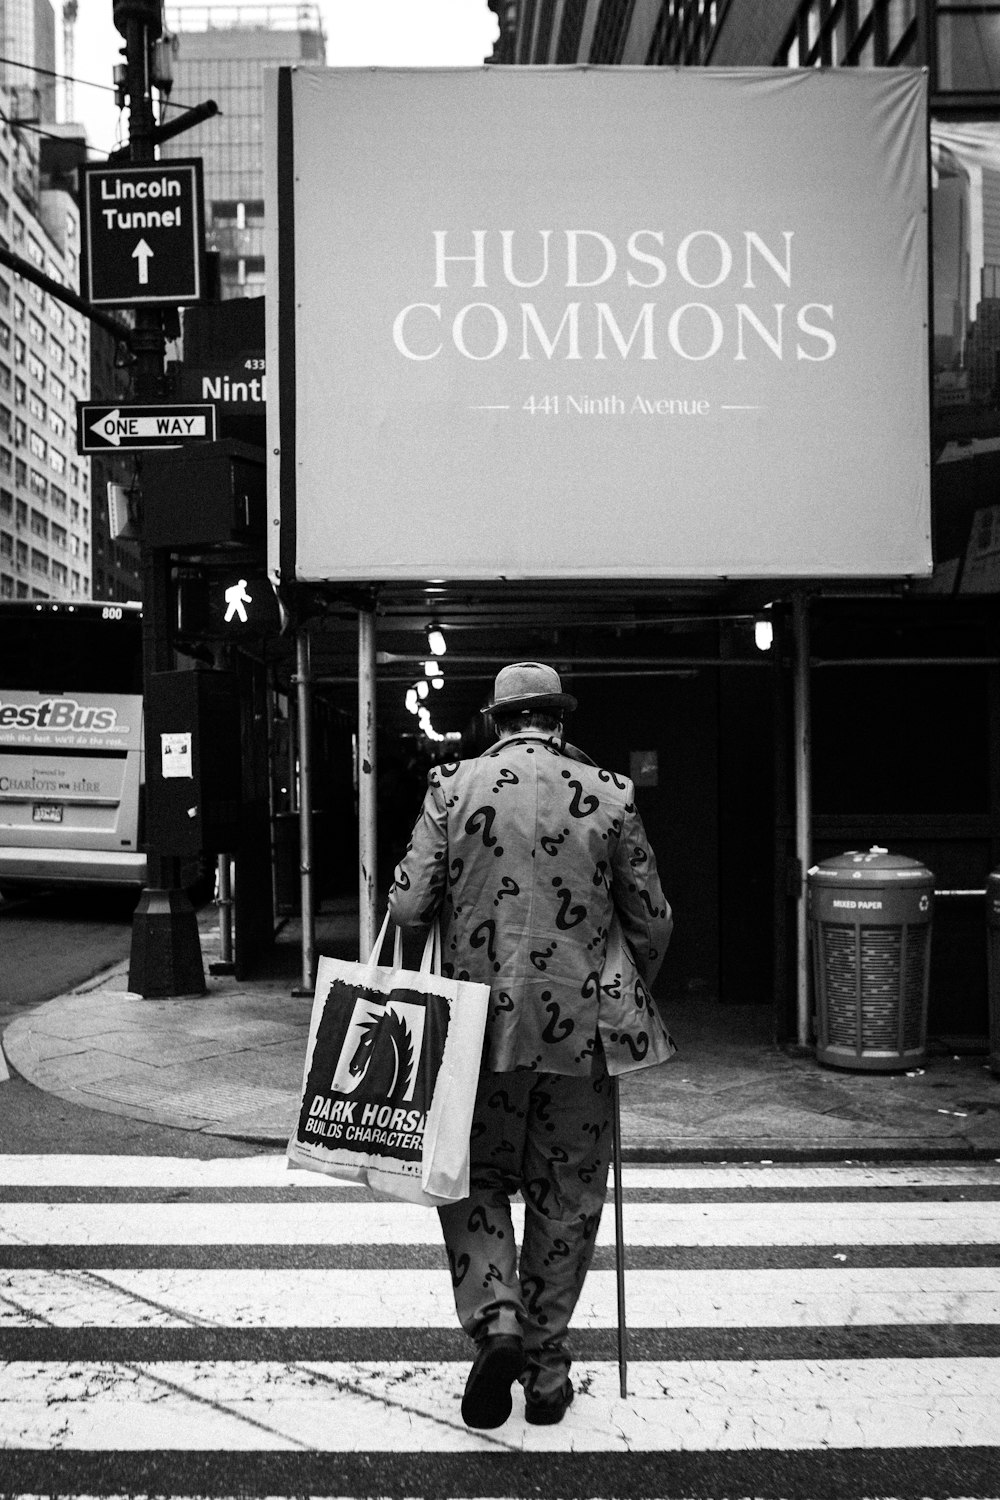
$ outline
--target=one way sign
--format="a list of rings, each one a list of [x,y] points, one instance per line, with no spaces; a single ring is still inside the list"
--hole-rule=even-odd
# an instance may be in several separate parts
[[[216,436],[215,407],[211,403],[190,405],[98,404],[77,403],[77,451],[82,454],[115,451],[175,448],[198,442],[214,441]]]

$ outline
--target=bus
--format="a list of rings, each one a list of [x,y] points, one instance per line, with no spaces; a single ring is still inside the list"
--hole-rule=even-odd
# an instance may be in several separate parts
[[[139,603],[1,600],[0,605],[0,895],[11,896],[42,887],[93,886],[140,890],[146,881],[146,858],[142,845],[143,732],[142,721],[142,611]]]

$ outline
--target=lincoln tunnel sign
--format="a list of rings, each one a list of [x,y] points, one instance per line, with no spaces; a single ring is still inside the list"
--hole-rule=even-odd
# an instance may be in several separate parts
[[[200,159],[133,165],[80,167],[83,208],[83,294],[92,305],[113,307],[146,304],[186,305],[202,297],[203,191]]]

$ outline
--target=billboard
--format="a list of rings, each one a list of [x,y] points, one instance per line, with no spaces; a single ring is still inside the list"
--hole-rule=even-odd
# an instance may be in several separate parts
[[[930,566],[926,76],[907,71],[611,68],[408,70],[281,69],[269,75],[267,150],[269,208],[267,364],[279,374],[268,401],[272,562],[285,576],[308,580],[793,577],[927,574]]]

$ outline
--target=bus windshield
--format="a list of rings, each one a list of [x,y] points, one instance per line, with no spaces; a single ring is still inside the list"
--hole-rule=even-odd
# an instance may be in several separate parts
[[[93,885],[141,888],[147,874],[142,842],[143,731],[142,726],[142,627],[140,606],[126,604],[1,601],[0,606],[0,896],[40,887]]]
[[[0,690],[29,690],[52,693],[83,692],[140,694],[142,690],[141,609],[134,605],[89,603],[78,605],[40,604],[0,602]]]

